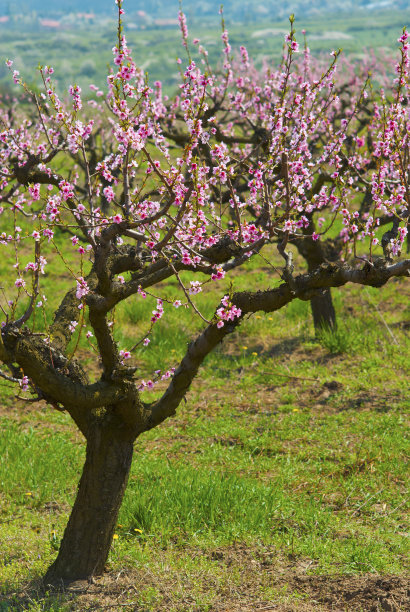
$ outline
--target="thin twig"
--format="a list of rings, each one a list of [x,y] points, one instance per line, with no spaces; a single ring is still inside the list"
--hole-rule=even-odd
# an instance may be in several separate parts
[[[205,323],[210,324],[210,321],[205,318],[198,309],[194,303],[191,299],[177,271],[171,262],[169,262],[169,264],[174,273],[177,280],[185,295],[187,300],[194,310],[200,317]]]
[[[0,377],[10,382],[16,383],[20,383],[20,379],[15,378],[5,373],[4,371],[0,370]]]
[[[48,132],[44,123],[44,121],[39,103],[36,94],[33,95],[35,103],[35,104],[37,108],[38,114],[46,137],[51,149],[53,150],[54,149],[53,145],[50,140]]]
[[[39,291],[39,284],[40,262],[40,242],[36,240],[35,245],[35,263],[36,267],[34,271],[33,288],[32,293],[29,304],[24,314],[20,318],[15,321],[14,325],[19,328],[29,319],[32,313],[35,301],[37,298]]]
[[[353,511],[352,516],[358,512],[362,508],[372,499],[384,491],[385,487],[384,487],[371,496],[364,502],[355,510]]]
[[[388,516],[393,513],[397,510],[404,505],[408,503],[408,500],[406,499],[397,506],[393,509],[384,515],[387,516]]]

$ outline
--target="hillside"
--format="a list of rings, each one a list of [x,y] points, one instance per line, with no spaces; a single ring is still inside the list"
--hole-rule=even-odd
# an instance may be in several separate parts
[[[335,14],[360,9],[367,15],[375,10],[392,8],[405,10],[408,6],[407,0],[399,0],[395,3],[384,0],[292,0],[284,4],[281,0],[246,0],[242,2],[235,0],[227,0],[223,3],[226,15],[233,21],[256,22],[267,17],[271,19],[279,19],[284,18],[293,12],[298,17],[320,16],[324,14]],[[102,14],[112,14],[114,10],[113,0],[66,0],[57,4],[54,0],[21,0],[14,2],[7,0],[0,0],[0,15],[9,16],[20,14],[27,14],[34,11],[40,16],[56,17],[74,12]],[[152,18],[168,18],[173,17],[177,14],[179,5],[178,0],[152,0],[147,7],[145,0],[127,0],[126,9],[130,15],[142,17],[141,12]],[[184,0],[183,8],[192,18],[197,17],[213,19],[217,16],[220,5],[220,0]]]

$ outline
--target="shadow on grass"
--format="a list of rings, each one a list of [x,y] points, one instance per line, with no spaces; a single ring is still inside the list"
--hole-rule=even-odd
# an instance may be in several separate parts
[[[40,578],[31,581],[19,590],[10,590],[0,596],[0,612],[18,612],[26,610],[32,612],[46,611],[49,612],[60,612],[77,609],[75,606],[75,600],[78,595],[86,594],[92,585],[83,580],[72,582],[59,588],[51,587],[44,587]]]
[[[27,584],[21,591],[12,590],[0,596],[0,612],[14,612],[26,610],[33,610],[57,611],[62,609],[62,604],[67,603],[67,596],[63,593],[48,593],[41,585],[41,580],[35,580]]]
[[[287,338],[275,344],[269,349],[263,352],[262,355],[268,357],[274,357],[286,355],[290,355],[296,351],[306,340],[306,336],[299,336],[292,338]]]

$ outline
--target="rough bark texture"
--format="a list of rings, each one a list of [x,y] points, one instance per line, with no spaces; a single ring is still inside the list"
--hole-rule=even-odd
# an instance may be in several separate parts
[[[316,332],[322,329],[333,328],[336,326],[336,313],[334,308],[330,289],[325,289],[321,294],[311,298],[310,302],[314,325]]]
[[[45,575],[44,584],[60,585],[66,582],[79,579],[88,579],[103,572],[108,555],[120,507],[127,483],[133,455],[133,442],[118,431],[108,428],[96,427],[87,442],[86,459],[74,506],[56,559]]]
[[[328,261],[334,261],[338,258],[340,247],[334,240],[328,240],[323,242],[315,241],[308,237],[302,240],[295,241],[297,248],[308,264],[308,271],[312,272],[322,264]],[[336,313],[333,304],[332,296],[330,287],[325,289],[311,298],[310,303],[316,333],[323,329],[328,328],[333,329],[336,325]]]

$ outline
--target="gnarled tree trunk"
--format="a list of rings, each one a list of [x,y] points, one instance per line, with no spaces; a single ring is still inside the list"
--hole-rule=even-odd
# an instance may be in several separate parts
[[[299,252],[307,262],[309,272],[312,272],[325,262],[337,260],[340,248],[340,246],[336,241],[329,239],[323,242],[315,241],[309,237],[294,242]],[[319,294],[311,298],[310,302],[314,325],[316,333],[326,328],[331,329],[336,328],[336,313],[333,304],[332,296],[330,288],[326,288]]]
[[[48,570],[44,578],[44,584],[57,585],[79,579],[88,579],[103,572],[111,544],[120,507],[127,483],[133,455],[133,443],[123,430],[108,425],[98,426],[92,427],[87,441],[86,458],[76,498],[63,538],[57,558]]]
[[[311,298],[310,302],[315,330],[317,332],[323,329],[330,328],[332,329],[336,327],[336,313],[334,308],[330,289],[325,289],[321,294]]]

